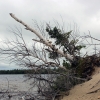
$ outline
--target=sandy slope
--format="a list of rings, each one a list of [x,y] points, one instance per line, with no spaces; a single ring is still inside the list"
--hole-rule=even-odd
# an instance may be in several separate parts
[[[98,68],[96,68],[96,70],[93,75],[91,80],[86,82],[82,84],[80,84],[71,89],[70,92],[69,96],[64,96],[62,100],[100,100],[99,96],[100,98],[100,90],[99,87],[100,88],[100,67]],[[97,90],[98,88],[99,90],[97,91],[94,93],[87,94],[87,93]]]

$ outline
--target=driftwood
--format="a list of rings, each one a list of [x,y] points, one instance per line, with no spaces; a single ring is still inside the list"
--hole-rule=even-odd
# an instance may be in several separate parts
[[[95,93],[99,91],[100,89],[100,88],[99,88],[95,90],[87,93],[88,94]],[[92,86],[91,90],[92,89],[97,86],[100,82],[100,80],[93,86]]]
[[[99,91],[100,89],[100,88],[99,88],[95,90],[87,93],[88,94],[95,93]]]
[[[95,86],[96,87],[97,84],[100,83],[100,80],[91,88],[92,90]]]

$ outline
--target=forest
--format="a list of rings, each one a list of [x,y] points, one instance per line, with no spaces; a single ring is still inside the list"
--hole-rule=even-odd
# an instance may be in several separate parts
[[[27,70],[18,69],[14,69],[12,70],[0,70],[0,74],[26,74],[26,72]]]
[[[58,68],[54,68],[52,69],[42,69],[37,71],[29,69],[20,69],[6,70],[0,70],[0,74],[32,74],[30,73],[34,74],[55,74],[54,71],[61,72],[65,70],[63,70]],[[48,72],[49,70],[49,73]]]

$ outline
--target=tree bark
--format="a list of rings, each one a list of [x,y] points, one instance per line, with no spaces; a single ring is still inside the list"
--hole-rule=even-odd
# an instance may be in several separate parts
[[[53,48],[56,52],[60,54],[64,57],[67,57],[65,58],[71,61],[73,61],[73,55],[68,54],[64,54],[63,51],[59,50],[61,49],[55,48],[57,47],[51,44],[46,40],[45,40],[43,36],[32,28],[28,25],[16,17],[14,14],[10,13],[10,16],[13,18],[18,22],[25,26],[25,29],[30,31],[36,34],[40,40],[40,42],[41,42],[46,45],[52,49]]]

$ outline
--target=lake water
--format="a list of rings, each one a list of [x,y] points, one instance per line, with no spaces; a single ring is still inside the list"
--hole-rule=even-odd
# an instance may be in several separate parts
[[[21,75],[0,75],[0,89],[2,86],[2,90],[4,87],[5,89],[9,87],[9,89],[13,88],[12,89],[14,88],[14,90],[25,91],[29,91],[30,87],[31,89],[30,82],[29,81],[25,81],[26,79],[24,75],[20,74]],[[35,88],[34,91],[36,90]]]
[[[26,81],[25,82],[26,78],[24,75],[21,74],[21,75],[16,74],[18,75],[11,74],[13,75],[11,75],[5,74],[7,75],[3,74],[5,75],[0,75],[0,100],[25,100],[20,98],[24,96],[26,98],[25,96],[28,95],[30,95],[36,98],[38,97],[40,98],[42,97],[38,94],[37,93],[37,87],[35,87],[37,86],[31,87],[33,86],[32,82],[34,82],[34,78],[30,80]],[[41,75],[41,78],[42,77],[43,77],[50,80],[51,78],[51,80],[56,76],[53,74],[49,74],[51,75],[45,74]],[[12,95],[11,99],[9,99],[8,95]],[[35,79],[36,85],[39,83],[37,80],[36,80]],[[36,74],[37,77],[40,76],[40,75],[38,74]],[[39,84],[43,84],[44,87],[44,82],[43,82]],[[39,99],[34,99],[37,100],[41,100]],[[30,82],[32,84],[32,85],[30,85]]]
[[[27,93],[25,92],[32,93],[30,92],[34,93],[33,92],[35,93],[37,89],[36,87],[32,88],[31,89],[30,82],[24,80],[27,79],[23,76],[25,75],[0,75],[0,100],[21,100],[21,99],[16,98],[18,99],[12,98],[14,99],[6,99],[8,98],[7,95],[18,92],[18,93],[22,92],[20,93]],[[2,94],[1,92],[7,92],[4,97],[1,98]]]

